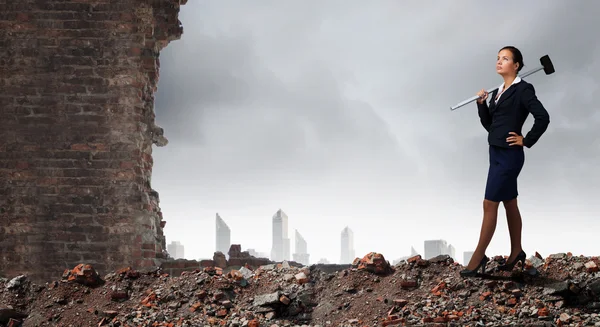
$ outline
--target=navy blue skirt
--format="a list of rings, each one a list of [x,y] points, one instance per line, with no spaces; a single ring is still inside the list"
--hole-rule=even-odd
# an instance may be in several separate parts
[[[524,164],[524,150],[522,146],[514,146],[507,148],[489,145],[489,162],[490,164],[487,178],[487,182],[485,192],[485,199],[496,202],[512,200],[518,196],[517,179]]]

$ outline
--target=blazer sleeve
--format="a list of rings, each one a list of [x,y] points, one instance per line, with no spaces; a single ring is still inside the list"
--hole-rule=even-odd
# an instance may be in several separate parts
[[[483,127],[489,132],[491,126],[492,120],[491,114],[490,114],[488,105],[486,101],[484,101],[481,105],[477,102],[476,102],[478,110],[478,114],[480,118],[480,121]]]
[[[550,122],[549,114],[537,97],[533,85],[528,83],[522,92],[521,97],[521,102],[528,112],[532,114],[534,118],[534,123],[531,129],[523,139],[523,145],[530,148],[535,144],[546,130]]]

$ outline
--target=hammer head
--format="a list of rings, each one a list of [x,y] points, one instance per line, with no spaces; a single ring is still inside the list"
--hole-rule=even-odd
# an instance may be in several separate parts
[[[540,58],[540,62],[546,75],[549,75],[555,72],[555,70],[552,62],[548,55],[545,55]]]

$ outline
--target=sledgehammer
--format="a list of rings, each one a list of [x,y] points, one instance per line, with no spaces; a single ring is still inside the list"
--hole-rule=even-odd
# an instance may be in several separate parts
[[[552,62],[548,55],[545,55],[540,58],[540,63],[541,65],[525,73],[518,75],[522,78],[533,74],[541,70],[544,70],[545,74],[549,75],[555,72],[555,70]],[[478,99],[478,96],[474,96],[450,108],[451,111],[455,110]],[[488,90],[487,90],[489,94],[499,88],[495,87]]]

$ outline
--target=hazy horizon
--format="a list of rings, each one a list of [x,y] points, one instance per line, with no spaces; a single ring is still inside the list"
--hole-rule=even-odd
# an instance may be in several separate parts
[[[231,242],[269,254],[271,246],[271,217],[280,208],[289,216],[292,253],[294,228],[306,238],[312,263],[325,256],[331,263],[340,260],[340,231],[347,225],[354,231],[356,255],[360,257],[371,251],[382,252],[389,261],[410,254],[411,245],[422,254],[423,240],[444,239],[455,247],[458,261],[477,245],[482,217],[482,203],[488,165],[487,133],[480,124],[474,102],[453,112],[449,108],[479,91],[503,83],[495,71],[496,52],[504,45],[515,45],[524,53],[525,71],[538,66],[540,57],[549,54],[557,71],[548,77],[541,71],[527,78],[550,114],[550,127],[535,146],[525,150],[526,159],[519,181],[519,203],[523,219],[523,246],[529,257],[537,251],[544,255],[570,251],[575,255],[600,255],[600,249],[591,243],[600,228],[596,186],[600,180],[599,104],[600,44],[593,31],[599,29],[599,2],[504,1],[501,5],[470,0],[431,4],[415,1],[383,1],[367,3],[354,1],[252,2],[223,0],[218,2],[194,1],[182,6],[180,17],[184,28],[183,36],[160,52],[160,77],[155,107],[157,124],[164,128],[169,145],[154,149],[153,189],[159,191],[167,241],[181,241],[188,259],[211,258],[215,248],[215,213],[219,213],[231,228]],[[504,210],[501,205],[495,235],[486,254],[508,254],[510,245]],[[527,133],[534,119],[530,115],[522,131]]]

